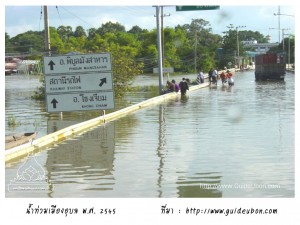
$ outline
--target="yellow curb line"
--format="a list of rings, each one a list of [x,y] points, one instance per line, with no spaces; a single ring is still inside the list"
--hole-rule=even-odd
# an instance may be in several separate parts
[[[60,142],[75,134],[82,132],[88,129],[102,124],[124,116],[135,111],[145,108],[149,106],[163,101],[166,99],[172,98],[180,95],[180,93],[176,93],[172,92],[174,93],[170,93],[158,96],[152,98],[136,104],[117,111],[82,122],[65,128],[32,141],[32,143],[28,143],[15,147],[11,149],[5,150],[5,162],[8,162],[17,158],[25,156],[32,152],[33,152],[43,147],[47,146],[51,144]],[[193,91],[210,85],[207,82],[202,84],[196,85],[190,87],[188,91]]]

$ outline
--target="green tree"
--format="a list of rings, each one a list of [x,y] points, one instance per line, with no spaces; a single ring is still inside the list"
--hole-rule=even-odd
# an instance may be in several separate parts
[[[148,31],[147,29],[143,29],[136,25],[137,26],[133,26],[127,33],[134,34],[137,40],[142,41],[142,37],[143,33],[147,33]]]
[[[283,52],[283,47],[284,47],[284,51],[286,55],[286,60],[288,64],[288,59],[290,59],[290,63],[293,64],[295,63],[295,37],[294,35],[290,35],[290,36],[283,39],[281,43],[277,46],[276,47],[272,47],[269,51],[270,52],[276,52],[274,53],[281,52],[279,53]],[[284,42],[284,46],[283,45]]]
[[[97,34],[95,34],[94,37],[89,40],[87,40],[86,48],[87,52],[105,52],[109,45],[106,39],[102,38],[101,35]]]
[[[246,30],[242,30],[238,33],[240,41],[255,40],[259,43],[268,43],[268,39],[264,35],[257,31]]]
[[[60,37],[63,42],[67,42],[69,38],[69,37],[73,36],[73,34],[72,27],[70,26],[59,26],[57,29],[57,33],[58,33]]]
[[[166,67],[176,67],[174,66],[180,64],[180,59],[177,53],[177,42],[178,38],[174,29],[168,27],[164,29],[164,59],[163,66]]]
[[[15,52],[15,48],[13,44],[12,45],[10,37],[7,32],[5,32],[5,53],[11,53]]]
[[[27,32],[20,34],[10,39],[10,44],[15,47],[14,48],[15,51],[21,53],[29,53],[33,54],[43,52],[44,48],[44,42],[43,33],[41,32],[31,31],[27,31]]]
[[[126,48],[125,49],[117,44],[112,44],[107,50],[109,53],[110,51],[112,55],[112,59],[113,63],[112,64],[114,88],[114,92],[116,97],[123,97],[130,89],[130,85],[133,81],[137,75],[142,73],[143,63],[136,63],[134,59],[131,57],[129,57],[128,52]]]
[[[211,27],[209,22],[203,19],[193,19],[189,27],[189,33],[190,39],[192,42],[194,46],[194,55],[195,59],[194,70],[197,73],[200,68],[204,71],[208,71],[211,67],[215,67],[216,66],[215,57],[215,49],[219,46],[221,42],[218,41],[217,36],[213,35],[211,32]]]
[[[175,45],[177,49],[177,54],[180,60],[178,64],[174,65],[174,69],[177,71],[181,71],[185,72],[192,71],[193,64],[194,60],[193,47],[191,42],[188,38],[187,33],[188,27],[187,29],[188,24],[181,26],[176,26],[175,30],[176,34]]]
[[[108,43],[112,44],[113,43],[117,43],[117,37],[116,33],[108,32],[107,32],[103,35],[102,36],[107,42]]]
[[[197,72],[197,70],[201,68],[202,70],[207,71],[212,67],[216,67],[217,62],[215,50],[221,45],[221,38],[219,35],[215,35],[211,33],[211,27],[209,22],[203,19],[192,19],[191,24],[178,25],[175,29],[179,31],[180,30],[184,32],[188,38],[189,44],[185,43],[184,48],[186,48],[186,52],[183,49],[179,52],[184,52],[182,59],[185,64],[183,67],[185,71],[190,71]]]
[[[74,37],[83,37],[81,36],[86,37],[87,37],[86,33],[83,27],[81,26],[77,26],[74,32]]]
[[[223,41],[223,56],[219,63],[224,66],[225,66],[230,62],[233,64],[237,65],[238,61],[237,57],[238,55],[241,57],[245,56],[246,50],[243,44],[241,44],[241,39],[237,38],[240,32],[240,31],[231,24],[228,27],[229,30],[224,32]]]
[[[122,32],[118,32],[117,35],[117,41],[116,41],[119,45],[124,47],[125,50],[126,48],[129,55],[130,53],[130,57],[131,57],[135,58],[139,53],[142,47],[141,41],[138,41],[136,36],[134,34],[130,33]]]
[[[115,87],[116,96],[123,96],[130,88],[130,84],[136,75],[145,72],[152,73],[153,69],[158,66],[157,33],[155,29],[149,31],[134,25],[127,33],[125,27],[119,23],[109,22],[101,25],[98,29],[94,28],[90,28],[86,33],[81,26],[77,26],[73,33],[71,26],[60,26],[56,29],[51,26],[50,30],[51,48],[54,53],[59,54],[65,54],[72,51],[84,53],[88,53],[111,52],[113,65],[113,76]],[[234,58],[236,49],[236,30],[232,28],[225,32],[224,37],[212,33],[210,23],[202,19],[193,19],[190,24],[179,25],[174,28],[166,27],[163,32],[164,36],[163,46],[164,54],[164,66],[169,67],[174,67],[176,72],[195,72],[195,70],[200,68],[207,72],[210,67],[225,65],[230,61],[234,62]],[[13,49],[17,52],[44,51],[44,32],[37,32],[29,31],[12,38],[5,34],[6,47]],[[256,38],[264,42],[264,37],[258,33],[247,31],[244,32],[240,31],[241,40],[245,38]],[[223,49],[222,54],[216,54],[216,49]],[[243,46],[240,44],[240,56],[244,51]]]
[[[58,54],[65,53],[64,43],[63,42],[60,36],[57,31],[54,27],[50,27],[50,39],[51,51],[56,53]]]
[[[157,42],[156,35],[156,30],[152,30],[152,31],[148,32],[150,31],[143,32],[142,37],[141,49],[138,55],[137,56],[142,63],[143,61],[144,67],[144,72],[147,73],[152,73],[154,67],[157,67],[158,63],[157,64],[158,58]]]
[[[289,36],[291,37],[284,38],[284,47],[287,57],[287,63],[295,64],[295,36],[293,35]],[[282,41],[281,46],[283,43]]]
[[[213,68],[217,66],[220,67],[216,52],[216,49],[222,45],[222,38],[220,35],[209,33],[211,32],[203,32],[201,35],[199,42],[199,46],[197,51],[199,60],[197,66],[198,64],[198,71],[200,68],[204,71],[208,72],[210,68]]]
[[[88,40],[92,39],[93,38],[94,38],[97,33],[97,29],[95,28],[91,28],[89,29],[88,30]]]
[[[138,35],[143,33],[143,29],[136,25],[132,27],[128,32],[128,33],[137,34]]]
[[[117,40],[116,40],[119,45],[124,46],[136,46],[140,45],[140,42],[138,42],[135,36],[134,35],[134,34],[123,32],[118,32],[116,36],[117,36]]]
[[[97,33],[101,34],[99,35],[104,35],[104,34],[109,32],[112,33],[122,32],[126,32],[125,27],[119,23],[118,22],[114,23],[110,21],[108,22],[104,24],[103,23],[101,27],[97,29]]]
[[[68,43],[65,44],[65,53],[72,52],[76,52],[85,53],[86,51],[86,46],[85,48],[86,43],[86,39],[88,39],[84,36],[76,37],[72,36],[71,38],[70,36]]]

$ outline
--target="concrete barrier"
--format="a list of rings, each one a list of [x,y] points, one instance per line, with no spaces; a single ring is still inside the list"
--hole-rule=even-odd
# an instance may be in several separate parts
[[[105,123],[127,115],[133,112],[150,106],[161,102],[167,99],[175,98],[177,96],[181,94],[173,92],[155,97],[117,111],[86,121],[70,126],[32,141],[31,143],[27,143],[13,148],[5,151],[5,162],[7,162],[26,156],[31,153],[39,150],[43,147],[49,146],[49,145],[61,142],[61,141],[65,140],[69,137],[82,132],[86,131],[91,128],[98,126]],[[198,85],[190,86],[188,91],[193,91],[201,88],[209,86],[209,83],[204,83]]]

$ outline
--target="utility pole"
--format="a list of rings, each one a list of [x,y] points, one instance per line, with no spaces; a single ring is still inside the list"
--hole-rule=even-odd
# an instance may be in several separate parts
[[[51,56],[51,53],[50,38],[49,26],[48,21],[48,10],[47,6],[44,6],[44,25],[45,41],[45,51],[48,52],[48,55]]]
[[[159,6],[161,7],[161,36],[162,52],[162,65],[164,68],[164,35],[163,20],[164,15],[163,12],[163,6]]]
[[[288,37],[289,39],[288,52],[288,69],[290,69],[290,33]]]
[[[281,30],[282,34],[282,40],[283,38],[282,43],[283,41],[282,45],[282,49],[284,53],[284,47],[285,49],[284,43],[284,39],[285,33],[284,35],[284,30],[290,30],[290,28],[282,28],[282,29],[278,31],[280,32]],[[278,29],[276,28],[268,28],[271,29]],[[279,43],[280,45],[280,42]]]
[[[281,40],[280,35],[280,14],[281,16],[280,11],[280,6],[278,6],[278,14],[277,12],[278,18],[278,29],[279,43],[278,41],[279,45]]]
[[[197,35],[197,31],[195,31],[195,41],[194,56],[194,70],[196,74],[197,72],[197,43],[198,42],[197,38],[198,40]]]
[[[237,40],[237,52],[238,66],[239,70],[240,68],[240,61],[239,46],[239,39],[238,32],[238,28],[243,28],[247,26],[237,26],[236,28],[236,32],[237,38],[236,36]]]
[[[236,40],[237,50],[235,51],[235,55],[236,63],[238,67],[239,69],[240,67],[240,59],[239,44],[239,39],[238,32],[238,28],[243,28],[247,26],[237,26],[235,27],[236,33]],[[233,29],[234,29],[234,25],[233,24],[229,24],[231,25],[226,27],[230,29],[230,30]]]
[[[160,16],[160,8],[159,6],[155,6],[156,8],[156,15],[157,33],[157,38],[158,56],[158,65],[159,83],[159,93],[162,94],[163,84],[163,72],[162,57],[162,53],[161,36],[161,26],[160,21],[161,23]]]
[[[278,12],[273,14],[275,15],[273,16],[278,16],[278,33],[279,39],[278,43],[280,44],[281,40],[280,35],[280,30],[282,30],[280,26],[280,17],[281,15],[285,16],[296,17],[294,15],[284,14],[283,15],[280,11],[280,6],[278,6]],[[284,38],[283,36],[282,38]]]
[[[278,16],[278,26],[279,42],[278,41],[279,45],[281,42],[280,35],[280,31],[282,31],[283,47],[283,52],[284,50],[284,30],[290,30],[288,29],[281,29],[280,26],[280,16],[282,15],[286,16],[295,17],[294,15],[284,14],[280,13],[280,6],[278,6],[278,13],[274,13],[274,16]],[[277,29],[275,28],[269,28],[272,29]]]
[[[163,67],[165,66],[164,61],[164,31],[163,22],[163,18],[167,16],[170,16],[170,13],[169,15],[165,15],[163,12],[163,7],[165,6],[160,6],[161,8],[161,35],[162,51],[162,61],[163,59],[162,63]]]

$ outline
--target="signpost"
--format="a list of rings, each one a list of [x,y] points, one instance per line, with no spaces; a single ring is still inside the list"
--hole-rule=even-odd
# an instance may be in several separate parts
[[[114,108],[114,95],[113,91],[102,92],[98,92],[94,91],[95,92],[83,92],[69,93],[65,93],[47,94],[46,99],[47,106],[48,112],[59,112],[72,111],[93,110],[97,110],[110,109]]]
[[[46,93],[55,93],[59,92],[62,93],[84,91],[89,91],[93,90],[98,91],[105,91],[113,89],[113,85],[112,76],[111,72],[106,72],[98,73],[95,72],[91,73],[87,73],[82,75],[80,74],[75,74],[53,75],[49,75],[45,76],[45,81]]]
[[[201,6],[176,6],[176,11],[187,11],[202,10],[213,10],[220,9],[220,6],[216,5],[203,5]]]
[[[99,110],[114,109],[114,98],[111,59],[110,53],[101,53],[99,54],[86,54],[56,56],[55,57],[47,56],[44,57],[44,72],[47,112],[81,111],[82,110]]]
[[[76,73],[80,73],[100,71],[112,71],[111,64],[111,60],[110,53],[101,53],[99,54],[90,54],[82,55],[84,54],[70,55],[66,55],[51,57],[53,56],[44,56],[44,75],[55,74]]]
[[[163,67],[163,73],[174,73],[174,68],[172,67]],[[153,68],[153,73],[159,73],[159,68]]]

